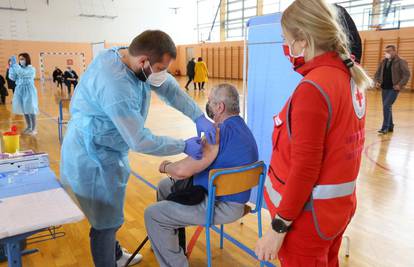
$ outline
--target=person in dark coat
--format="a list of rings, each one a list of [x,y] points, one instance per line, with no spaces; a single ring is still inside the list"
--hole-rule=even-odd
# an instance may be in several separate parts
[[[188,62],[187,67],[187,75],[189,80],[188,81],[185,87],[188,91],[189,88],[188,87],[192,80],[193,82],[194,80],[195,72],[195,58],[193,58]],[[196,83],[194,82],[194,90],[196,90]]]
[[[61,87],[62,90],[63,88],[63,74],[62,70],[61,70],[57,67],[55,67],[55,70],[54,70],[52,75],[53,79],[53,83],[57,83],[57,87]]]
[[[349,44],[351,55],[352,55],[356,58],[354,60],[358,63],[362,62],[361,61],[362,53],[362,45],[360,36],[356,26],[352,18],[345,8],[337,4],[333,5],[337,8],[337,10],[340,20],[345,32],[347,35],[349,40]]]
[[[4,105],[5,103],[6,105],[6,96],[8,96],[8,92],[5,86],[6,82],[6,81],[2,75],[0,75],[0,92],[1,100],[0,104]]]
[[[14,93],[16,85],[15,81],[11,80],[9,77],[9,71],[11,63],[9,59],[8,63],[8,67],[6,72],[6,76],[7,86],[10,91],[11,89],[14,95]]]
[[[71,86],[73,85],[75,90],[78,80],[78,76],[76,72],[69,66],[68,66],[66,71],[65,71],[63,76],[66,87],[67,86],[68,90],[68,94],[70,97],[71,93]]]

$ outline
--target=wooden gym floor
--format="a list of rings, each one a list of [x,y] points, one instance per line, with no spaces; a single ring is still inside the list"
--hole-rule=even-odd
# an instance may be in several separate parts
[[[368,91],[368,111],[366,133],[366,145],[357,188],[359,204],[357,212],[346,233],[351,239],[350,258],[344,257],[344,243],[340,255],[341,266],[361,267],[366,266],[385,267],[414,266],[414,93],[401,93],[394,107],[395,133],[379,137],[376,132],[382,121],[381,94],[377,91]],[[63,226],[61,230],[67,232],[65,237],[31,245],[27,248],[39,248],[41,252],[23,257],[23,266],[30,267],[82,267],[93,266],[89,249],[89,226],[86,220],[79,223]],[[38,83],[40,113],[38,117],[38,135],[34,137],[22,136],[21,141],[21,149],[32,149],[49,153],[52,168],[58,175],[59,171],[60,148],[57,131],[58,102],[63,94],[49,81],[43,89]],[[128,185],[125,209],[125,223],[118,233],[118,238],[123,246],[132,251],[146,235],[143,219],[143,211],[148,204],[155,202],[155,191],[132,174]],[[195,127],[191,121],[163,103],[154,95],[147,125],[155,134],[168,135],[179,138],[186,138],[195,134]],[[259,266],[253,258],[226,240],[224,250],[219,249],[218,235],[213,233],[212,246],[213,266]],[[130,153],[130,163],[133,171],[155,185],[163,177],[158,171],[158,165],[164,158],[143,155],[136,153]],[[256,217],[248,214],[242,226],[238,221],[226,227],[226,232],[250,248],[254,248],[257,237]],[[4,132],[12,124],[17,124],[20,129],[24,128],[24,118],[11,113],[10,95],[5,106],[0,106],[0,131]],[[190,259],[191,266],[206,266],[205,237],[203,231],[191,254]],[[191,89],[188,94],[204,109],[210,87],[224,80],[212,79],[207,85],[207,92],[195,92]],[[137,266],[158,266],[148,243],[143,249],[144,261]],[[187,242],[191,239],[196,228],[191,226],[187,230]],[[264,229],[268,229],[269,217],[264,210]],[[180,85],[185,85],[185,78],[179,78]],[[241,81],[229,81],[240,87]],[[181,156],[170,157],[178,160]],[[8,266],[1,262],[0,267]]]

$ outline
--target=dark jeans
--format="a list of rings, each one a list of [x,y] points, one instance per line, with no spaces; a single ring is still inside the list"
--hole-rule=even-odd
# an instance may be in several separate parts
[[[396,100],[399,93],[400,92],[393,89],[387,90],[382,88],[383,113],[383,122],[381,130],[386,131],[393,130],[394,126],[393,121],[392,110],[392,106]]]
[[[26,120],[27,128],[32,131],[36,130],[36,115],[34,114],[24,114],[25,120]]]
[[[76,87],[78,82],[76,81],[66,81],[65,83],[67,87],[69,96],[71,93],[71,86],[73,83],[74,89],[74,91]]]
[[[189,75],[188,78],[189,79],[185,87],[187,90],[189,85],[194,79],[194,75]],[[198,89],[196,87],[196,83],[194,83],[194,90]]]
[[[117,266],[116,261],[120,259],[123,253],[120,246],[118,241],[116,239],[116,233],[119,228],[115,228],[99,230],[92,228],[90,230],[90,243],[93,260],[96,267],[112,267]]]

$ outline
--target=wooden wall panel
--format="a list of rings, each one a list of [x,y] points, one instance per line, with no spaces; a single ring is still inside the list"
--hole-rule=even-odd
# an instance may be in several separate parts
[[[384,55],[384,49],[386,45],[393,44],[397,46],[401,57],[407,60],[412,73],[414,76],[414,27],[409,28],[403,28],[398,30],[378,31],[369,31],[359,32],[363,41],[363,46],[362,65],[372,77]],[[243,69],[244,45],[242,41],[236,41],[234,42],[210,43],[188,45],[178,46],[181,47],[194,47],[196,52],[195,57],[202,56],[205,60],[209,69],[210,77],[229,79],[243,79]],[[186,63],[184,63],[180,56],[176,58],[180,58],[180,62],[174,64],[174,68],[179,68],[182,74],[185,74],[185,69]],[[414,79],[411,79],[408,85],[409,88],[414,89]],[[178,49],[178,54],[186,49]],[[213,56],[214,49],[214,58]]]

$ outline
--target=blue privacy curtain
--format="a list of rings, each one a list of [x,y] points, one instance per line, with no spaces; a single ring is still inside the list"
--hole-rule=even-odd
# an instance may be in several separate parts
[[[283,42],[281,24],[280,25],[281,13],[277,13],[264,16],[256,17],[249,20],[247,24],[247,38],[246,42],[248,50],[247,89],[247,124],[253,133],[258,145],[260,160],[264,160],[267,166],[269,165],[272,149],[272,143],[271,138],[274,124],[273,121],[273,116],[278,114],[302,77],[294,71],[291,64],[284,54],[282,46]],[[254,190],[251,197],[251,201],[255,201],[256,197],[256,190]]]

